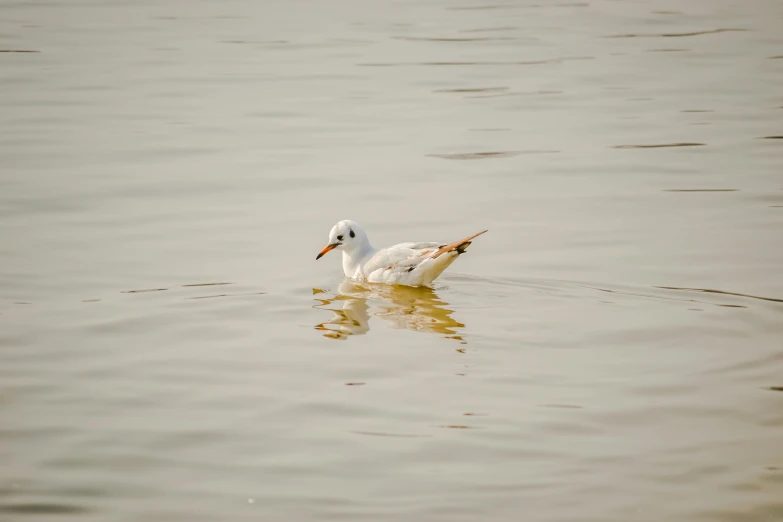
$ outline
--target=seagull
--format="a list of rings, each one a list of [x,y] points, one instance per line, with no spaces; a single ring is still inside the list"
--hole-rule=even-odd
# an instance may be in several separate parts
[[[460,254],[464,253],[474,238],[488,231],[486,230],[452,243],[426,242],[412,243],[402,243],[383,249],[377,249],[371,246],[364,230],[355,221],[343,220],[334,225],[329,234],[328,244],[317,254],[316,261],[332,250],[343,250],[343,269],[346,277],[359,282],[382,283],[395,285],[422,286],[428,285],[440,275]]]

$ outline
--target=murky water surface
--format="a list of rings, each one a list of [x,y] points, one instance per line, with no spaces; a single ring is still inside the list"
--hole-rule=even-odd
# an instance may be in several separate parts
[[[775,0],[620,1],[436,0],[387,2],[119,1],[6,1],[0,7],[0,514],[3,520],[168,521],[318,520],[755,521],[783,521],[783,4]],[[403,241],[449,241],[490,228],[432,289],[359,287],[342,280],[338,255],[314,261],[333,223],[345,217],[362,222],[378,247]]]

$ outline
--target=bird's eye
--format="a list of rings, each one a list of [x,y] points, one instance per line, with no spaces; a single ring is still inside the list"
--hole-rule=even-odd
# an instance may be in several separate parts
[[[351,238],[354,238],[355,236],[355,234],[353,230],[352,231],[351,229],[349,234]]]
[[[338,235],[340,236],[337,236],[338,241],[342,241],[343,240],[343,236],[342,235]]]

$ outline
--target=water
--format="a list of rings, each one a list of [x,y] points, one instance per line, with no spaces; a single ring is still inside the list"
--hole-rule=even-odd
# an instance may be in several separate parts
[[[0,8],[0,51],[0,64],[0,344],[0,518],[7,520],[313,520],[759,521],[783,521],[783,173],[783,97],[783,3],[772,1],[590,1],[252,2],[6,1]],[[362,223],[378,247],[403,241],[449,241],[490,228],[430,289],[359,287],[342,280],[338,255],[314,261],[333,223],[346,217]]]

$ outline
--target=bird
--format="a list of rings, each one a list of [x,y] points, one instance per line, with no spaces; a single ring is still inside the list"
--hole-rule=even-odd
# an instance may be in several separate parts
[[[383,283],[394,285],[419,286],[428,286],[460,255],[465,252],[473,239],[488,231],[486,230],[451,243],[428,242],[412,242],[402,243],[383,249],[376,249],[371,245],[363,228],[356,222],[349,220],[342,220],[335,224],[329,233],[328,244],[317,254],[316,261],[332,250],[341,250],[344,276],[358,282]]]

